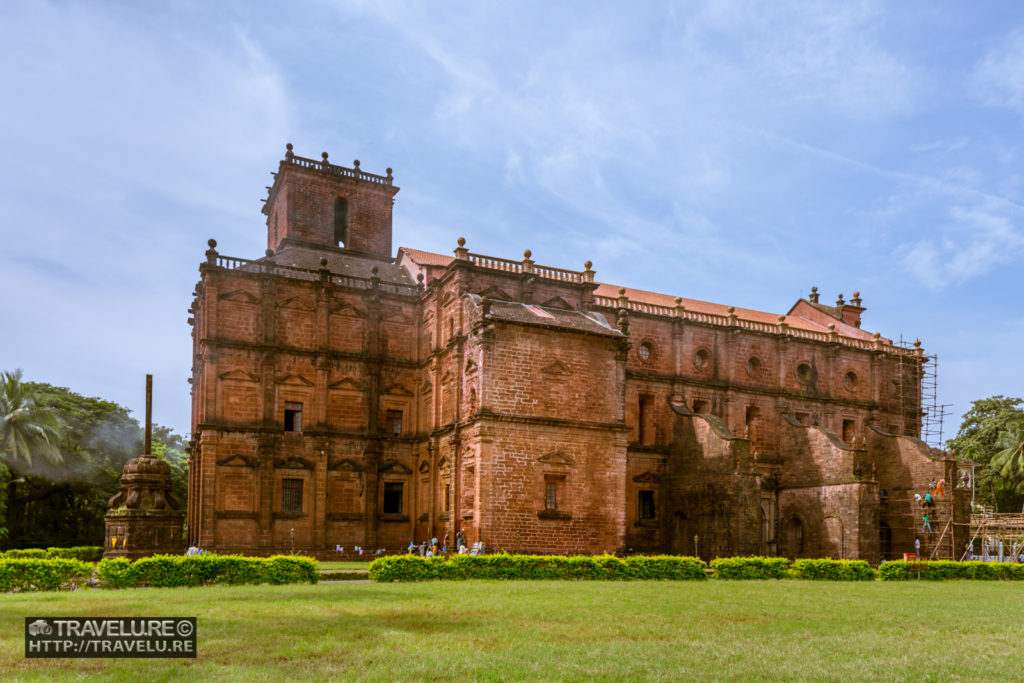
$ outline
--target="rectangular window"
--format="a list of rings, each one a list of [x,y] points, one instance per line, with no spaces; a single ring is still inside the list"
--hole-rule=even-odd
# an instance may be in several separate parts
[[[652,430],[650,425],[651,417],[651,406],[653,401],[653,397],[646,395],[640,395],[638,402],[638,413],[637,418],[638,432],[637,441],[641,444],[647,444],[650,439]]]
[[[846,443],[852,445],[855,437],[855,428],[856,422],[853,420],[848,420],[844,419],[842,423],[842,440]]]
[[[449,512],[451,509],[451,484],[447,484],[444,486],[443,495],[444,511]]]
[[[401,436],[402,430],[402,424],[403,412],[400,410],[387,410],[386,417],[386,433],[393,437],[397,437]]]
[[[302,403],[286,402],[284,412],[284,432],[302,432]]]
[[[382,514],[401,514],[403,510],[403,482],[384,482]]]
[[[558,509],[557,502],[557,481],[551,480],[547,480],[545,483],[545,509],[550,510],[554,510]]]
[[[303,479],[283,479],[281,489],[281,512],[286,513],[302,513],[303,507]]]
[[[638,493],[638,520],[656,520],[655,495],[653,490],[640,490]]]

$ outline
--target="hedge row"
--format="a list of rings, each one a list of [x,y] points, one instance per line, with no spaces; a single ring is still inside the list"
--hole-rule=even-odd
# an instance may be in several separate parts
[[[789,562],[786,558],[774,557],[734,557],[732,558],[717,558],[711,561],[711,567],[714,571],[716,578],[730,580],[763,579],[786,579]]]
[[[125,558],[104,559],[98,565],[97,576],[108,588],[197,586],[216,584],[261,584],[316,583],[318,579],[318,562],[310,557],[280,555],[267,558],[258,558],[235,555],[221,556],[212,555],[196,556],[157,555],[132,562]]]
[[[800,559],[796,559],[790,567],[790,575],[795,578],[807,580],[858,581],[871,581],[876,580],[877,576],[876,572],[866,560]]]
[[[0,558],[17,559],[73,559],[88,562],[99,562],[105,549],[100,546],[80,546],[78,547],[60,548],[52,547],[45,549],[38,548],[24,549],[13,549],[0,553]]]
[[[47,591],[76,588],[78,584],[89,579],[93,571],[93,564],[71,559],[7,558],[0,558],[0,593],[15,591]]]
[[[706,580],[706,564],[697,558],[669,556],[633,556],[622,558],[609,555],[597,556],[559,556],[494,554],[480,556],[456,555],[447,560],[441,557],[427,558],[411,555],[385,557],[374,560],[369,567],[370,579],[376,581],[416,581],[438,579],[454,580],[469,579],[527,579],[627,580],[638,579]]]
[[[985,580],[1024,580],[1024,565],[1011,563],[993,563],[978,561],[957,562],[953,561],[923,561],[919,562],[898,560],[884,562],[879,566],[878,573],[880,579],[884,581],[906,580],[919,578],[930,580],[964,579]]]

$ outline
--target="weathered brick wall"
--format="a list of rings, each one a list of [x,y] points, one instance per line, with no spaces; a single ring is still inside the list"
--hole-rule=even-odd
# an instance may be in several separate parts
[[[268,218],[268,248],[276,250],[284,239],[293,238],[335,247],[335,201],[340,198],[347,202],[347,237],[344,246],[355,251],[390,258],[392,254],[391,229],[393,196],[399,191],[397,187],[379,185],[296,167],[282,162],[265,208]]]
[[[760,515],[760,479],[749,467],[749,442],[734,436],[717,417],[704,415],[674,415],[674,438],[661,482],[659,514],[664,542],[671,553],[693,554],[695,549],[704,560],[722,556],[758,554],[762,546]]]
[[[879,553],[878,542],[877,486],[871,481],[783,489],[779,490],[779,554],[790,558],[809,557],[825,557],[868,560],[877,563]]]

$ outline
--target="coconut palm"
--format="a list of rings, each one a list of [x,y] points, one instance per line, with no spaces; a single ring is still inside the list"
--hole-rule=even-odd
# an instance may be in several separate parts
[[[22,370],[0,373],[0,461],[13,471],[23,471],[31,466],[34,457],[41,456],[53,461],[59,461],[61,457],[57,444],[60,436],[60,420],[50,408],[38,404],[35,393],[22,382]]]
[[[992,469],[999,472],[1000,476],[1008,482],[1015,482],[1018,490],[1024,488],[1024,419],[1010,424],[1000,433],[997,443],[1001,450],[994,455],[991,462]]]

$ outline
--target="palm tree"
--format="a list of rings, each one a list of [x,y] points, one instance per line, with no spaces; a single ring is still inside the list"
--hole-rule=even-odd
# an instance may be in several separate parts
[[[31,467],[34,456],[41,456],[53,461],[61,461],[61,456],[57,445],[60,435],[60,420],[52,409],[38,404],[34,392],[22,382],[22,370],[0,373],[0,460],[13,471],[23,471]]]
[[[1012,487],[1016,482],[1016,489],[1020,492],[1024,492],[1024,419],[1007,425],[998,438],[997,445],[1001,450],[994,455],[991,461],[991,468],[995,471]]]

